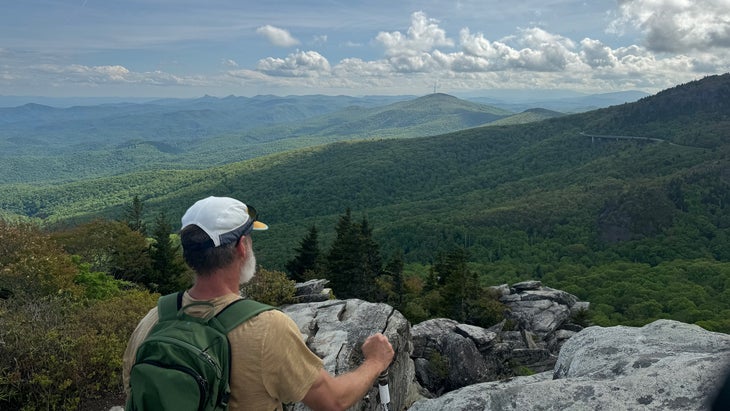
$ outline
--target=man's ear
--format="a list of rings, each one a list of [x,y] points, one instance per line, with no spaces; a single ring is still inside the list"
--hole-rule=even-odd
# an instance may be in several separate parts
[[[249,246],[247,242],[251,240],[244,236],[239,239],[239,240],[236,246],[237,249],[244,259],[248,257],[248,254]]]

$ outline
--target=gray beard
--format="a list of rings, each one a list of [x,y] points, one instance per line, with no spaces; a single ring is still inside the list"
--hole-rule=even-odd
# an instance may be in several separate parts
[[[254,276],[256,268],[256,258],[251,249],[249,249],[250,255],[246,260],[242,266],[240,270],[239,279],[239,284],[242,285],[248,283]]]

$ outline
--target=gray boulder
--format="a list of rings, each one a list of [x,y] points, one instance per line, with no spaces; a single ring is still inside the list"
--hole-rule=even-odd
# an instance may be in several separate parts
[[[588,302],[579,302],[577,297],[564,291],[542,286],[540,281],[528,281],[514,284],[509,289],[511,293],[507,294],[502,291],[500,300],[508,309],[507,318],[516,324],[519,329],[526,329],[536,334],[542,340],[546,340],[575,314],[579,309],[588,309]]]
[[[412,330],[414,349],[412,356],[414,360],[417,378],[421,385],[434,395],[440,395],[444,392],[479,382],[493,380],[501,373],[501,365],[490,357],[483,354],[491,348],[496,337],[496,333],[488,331],[482,328],[462,324],[450,319],[431,319],[415,325]]]
[[[326,301],[331,298],[331,289],[326,287],[330,280],[322,279],[314,279],[301,283],[295,283],[295,303],[302,303]]]
[[[416,382],[414,364],[410,357],[413,350],[410,325],[403,315],[389,305],[372,303],[354,299],[288,305],[281,310],[291,317],[299,327],[307,344],[313,352],[322,358],[326,369],[335,376],[351,371],[361,364],[363,359],[360,347],[367,337],[377,332],[381,332],[388,337],[396,353],[394,361],[389,370],[389,385],[391,396],[390,410],[404,410],[416,400],[422,398],[420,385]],[[349,410],[377,410],[379,405],[378,390],[374,387],[364,399]],[[286,408],[290,410],[304,410],[309,409],[302,404],[296,404]]]
[[[413,411],[450,410],[644,410],[705,410],[717,391],[730,362],[730,335],[710,332],[696,326],[669,320],[660,320],[640,328],[628,327],[590,327],[576,334],[564,344],[553,372],[546,372],[528,377],[519,377],[506,381],[481,383],[457,390],[438,398],[418,401],[408,410]]]
[[[510,287],[500,286],[500,300],[507,308],[505,316],[514,331],[519,331],[521,338],[517,339],[504,332],[501,336],[507,343],[502,352],[506,351],[506,360],[515,366],[522,367],[537,372],[552,370],[562,346],[573,334],[583,329],[581,325],[574,323],[573,319],[589,308],[589,303],[580,301],[577,297],[564,291],[542,286],[541,281],[527,281],[515,284]]]
[[[552,370],[558,357],[561,346],[573,335],[583,328],[570,322],[573,317],[580,309],[587,309],[589,303],[579,302],[577,297],[566,292],[543,286],[540,281],[527,281],[510,286],[505,284],[491,288],[506,307],[505,320],[487,329],[459,323],[450,319],[432,319],[416,325],[412,329],[414,348],[413,356],[418,382],[434,396],[473,384],[507,378],[520,374]]]

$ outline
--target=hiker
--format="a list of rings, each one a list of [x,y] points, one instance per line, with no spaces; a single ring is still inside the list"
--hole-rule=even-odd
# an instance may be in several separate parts
[[[358,368],[346,374],[332,376],[323,367],[322,360],[308,349],[295,322],[279,310],[267,310],[236,326],[228,335],[231,351],[229,410],[283,410],[283,404],[301,402],[313,409],[346,409],[358,402],[374,384],[379,374],[387,369],[393,359],[394,351],[388,339],[380,333],[368,337],[362,345],[364,360]],[[182,307],[198,302],[211,303],[216,314],[235,300],[241,299],[239,286],[252,278],[257,267],[250,235],[253,230],[266,230],[268,226],[257,220],[254,208],[234,199],[226,197],[208,197],[198,201],[188,209],[182,218],[181,241],[185,260],[196,273],[194,285],[182,295]],[[153,308],[140,322],[131,337],[124,355],[124,387],[130,396],[130,371],[135,362],[137,350],[158,321],[158,308]],[[197,304],[189,308],[195,317],[209,316],[210,305]]]

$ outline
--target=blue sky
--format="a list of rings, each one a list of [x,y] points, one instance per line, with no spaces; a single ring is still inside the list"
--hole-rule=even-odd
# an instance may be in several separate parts
[[[236,0],[21,0],[4,4],[0,19],[0,95],[68,97],[114,96],[129,97],[182,97],[272,94],[345,94],[349,95],[402,94],[423,95],[436,90],[455,95],[478,95],[501,89],[538,90],[571,90],[586,93],[640,90],[652,93],[687,81],[730,71],[730,0],[634,0],[608,1],[532,0],[507,2],[503,0],[395,1],[280,0],[260,1]]]

